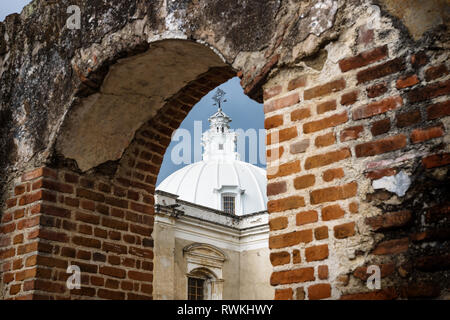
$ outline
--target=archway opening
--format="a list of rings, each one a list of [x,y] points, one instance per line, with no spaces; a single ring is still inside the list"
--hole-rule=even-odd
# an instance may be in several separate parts
[[[156,205],[154,235],[155,244],[154,299],[272,299],[274,293],[269,281],[271,272],[268,243],[269,232],[266,191],[264,114],[262,106],[245,96],[237,78],[233,78],[208,93],[194,106],[177,131],[172,136],[172,141],[166,151],[158,178],[155,201]],[[192,268],[212,271],[215,277],[196,276],[191,273]],[[185,248],[190,246],[209,247],[201,252],[187,252]],[[229,257],[226,259],[218,258],[217,255]]]
[[[82,90],[67,113],[58,133],[51,161],[47,167],[25,175],[21,181],[26,191],[40,197],[33,204],[35,197],[26,197],[32,214],[38,214],[39,246],[35,265],[40,271],[35,276],[37,285],[32,294],[33,298],[68,299],[100,298],[105,299],[152,299],[154,295],[154,249],[155,185],[165,151],[171,140],[172,134],[196,103],[210,91],[234,76],[236,72],[222,60],[219,55],[205,45],[185,40],[165,40],[150,44],[149,48],[117,60],[107,68],[101,86],[88,95]],[[68,266],[77,266],[81,272],[80,287],[69,289],[66,285]],[[31,243],[34,238],[29,238],[24,244]]]

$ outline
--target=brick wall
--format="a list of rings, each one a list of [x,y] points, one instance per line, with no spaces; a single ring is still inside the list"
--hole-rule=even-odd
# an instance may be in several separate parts
[[[332,43],[325,47],[328,59],[315,69],[306,65],[280,72],[266,83],[264,95],[265,126],[267,130],[268,182],[271,260],[274,270],[269,280],[276,289],[275,299],[368,299],[431,298],[448,296],[450,285],[448,276],[450,265],[448,203],[448,138],[450,107],[448,96],[450,92],[448,56],[443,49],[427,50],[425,45],[417,48],[393,31],[393,26],[381,21],[378,29],[359,23],[345,32],[338,44]],[[404,197],[383,189],[373,189],[372,182],[383,177],[394,176],[402,171],[411,179],[411,185]],[[372,291],[366,285],[368,265],[378,265],[381,271],[381,289]],[[361,31],[370,32],[371,37],[361,37]]]
[[[275,299],[379,299],[448,297],[450,256],[449,237],[448,167],[450,162],[448,143],[450,86],[448,56],[444,48],[427,45],[426,40],[414,43],[387,19],[376,15],[361,17],[335,40],[324,45],[317,55],[295,65],[275,67],[283,59],[277,55],[265,67],[264,79],[268,78],[264,93],[265,126],[267,130],[268,182],[271,262],[274,268],[269,280],[276,289]],[[84,298],[123,299],[152,298],[152,259],[153,193],[160,164],[173,130],[178,127],[191,108],[203,95],[233,75],[229,68],[217,68],[188,84],[137,132],[135,138],[119,162],[99,167],[85,174],[58,161],[24,174],[12,182],[0,227],[0,297],[8,299],[71,299]],[[372,183],[384,177],[396,177],[400,173],[406,174],[411,182],[405,195],[374,188]],[[69,291],[65,286],[68,264],[80,265],[82,272],[82,289]],[[376,264],[381,270],[381,290],[371,290],[366,286],[367,268]]]
[[[177,128],[190,110],[205,94],[234,75],[230,68],[213,68],[189,84],[169,101],[156,115],[140,128],[117,166],[102,166],[86,174],[68,169],[64,163],[55,163],[49,167],[40,168],[26,173],[14,181],[0,225],[0,243],[1,299],[152,299],[153,263],[153,240],[151,236],[153,229],[154,200],[153,196],[158,172],[173,130]],[[68,265],[80,266],[81,272],[81,289],[68,290],[66,280],[72,273],[66,273]]]

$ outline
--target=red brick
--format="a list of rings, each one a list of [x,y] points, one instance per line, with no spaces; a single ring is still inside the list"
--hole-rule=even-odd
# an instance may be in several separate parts
[[[342,95],[342,96],[340,101],[341,105],[351,105],[355,103],[357,101],[358,97],[358,91],[354,91],[347,93]]]
[[[450,79],[445,81],[432,83],[424,87],[414,89],[408,92],[408,98],[410,103],[414,103],[423,101],[431,99],[439,96],[446,95],[450,93]]]
[[[410,76],[403,77],[399,78],[396,82],[396,85],[397,89],[401,89],[405,88],[410,87],[420,82],[417,76],[418,75],[412,75]]]
[[[422,51],[415,54],[411,55],[411,64],[412,64],[414,68],[418,68],[427,64],[428,62],[428,58],[425,52]]]
[[[291,270],[273,272],[270,279],[270,282],[272,286],[283,284],[299,283],[302,282],[313,281],[315,280],[314,273],[314,267],[306,267],[308,268],[303,268]]]
[[[297,137],[297,129],[294,125],[294,127],[285,128],[278,131],[272,132],[266,136],[266,145],[268,145],[280,143],[294,138]]]
[[[76,193],[77,197],[88,199],[94,201],[102,202],[105,201],[105,197],[103,194],[92,191],[86,189],[78,188]]]
[[[321,245],[309,247],[305,249],[305,254],[306,260],[307,262],[324,260],[324,259],[328,258],[329,252],[327,243],[323,245]]]
[[[13,248],[9,249],[5,249],[0,251],[0,258],[1,260],[5,260],[14,256],[15,254],[15,249]]]
[[[130,224],[130,231],[135,234],[139,234],[145,236],[150,236],[152,231],[152,228],[150,227],[146,227],[138,225]]]
[[[69,263],[65,260],[44,256],[38,255],[37,258],[37,265],[42,266],[53,268],[55,268],[64,269],[64,273],[66,271],[68,264]]]
[[[372,171],[366,173],[365,176],[370,179],[373,180],[379,179],[385,176],[391,176],[397,174],[397,170],[393,168],[386,168],[384,169],[380,169]]]
[[[303,197],[299,196],[293,196],[289,197],[275,200],[270,200],[268,203],[268,209],[269,213],[276,212],[284,211],[294,209],[305,206],[305,202]]]
[[[283,88],[279,85],[277,85],[272,87],[264,90],[263,99],[266,100],[267,100],[275,96],[276,96],[281,93],[282,89]]]
[[[54,231],[45,229],[40,229],[39,233],[39,237],[42,239],[60,242],[68,242],[68,237],[65,233],[59,232]]]
[[[83,237],[79,236],[76,236],[72,237],[72,242],[77,245],[94,248],[99,248],[101,247],[101,243],[100,241],[96,239]]]
[[[397,298],[398,294],[397,294],[395,289],[393,288],[384,288],[386,289],[382,289],[374,291],[348,294],[341,296],[340,300],[393,300],[393,299]]]
[[[113,277],[118,278],[124,279],[126,275],[126,271],[123,269],[115,267],[105,266],[100,266],[99,271],[100,274],[102,274]]]
[[[374,98],[382,95],[387,92],[388,88],[387,89],[386,83],[378,83],[371,86],[366,89],[367,93],[367,96],[370,98]]]
[[[357,157],[364,157],[371,156],[388,152],[401,149],[406,146],[406,137],[402,134],[397,135],[389,137],[378,140],[357,145],[355,148],[355,152]]]
[[[272,265],[275,266],[282,265],[290,263],[290,253],[285,251],[281,251],[283,252],[275,252],[270,253],[270,260]]]
[[[324,226],[320,227],[319,227],[315,229],[314,230],[314,235],[316,240],[320,240],[327,239],[328,237],[328,227]]]
[[[318,284],[312,285],[308,287],[308,296],[309,300],[316,300],[323,299],[331,297],[331,288],[330,284],[327,284],[322,283]]]
[[[26,189],[26,185],[19,185],[15,187],[14,191],[14,195],[17,196],[22,194],[25,193]]]
[[[275,295],[274,300],[292,300],[293,294],[293,290],[292,288],[288,288],[286,289],[276,289],[275,291]]]
[[[330,94],[330,93],[339,91],[345,88],[346,84],[346,83],[344,79],[340,79],[338,80],[332,81],[328,83],[314,87],[304,91],[304,98],[305,100],[309,100],[318,97]]]
[[[71,211],[63,208],[60,208],[53,206],[42,204],[41,204],[39,208],[40,209],[39,212],[45,214],[63,218],[70,218],[71,214]]]
[[[152,214],[154,213],[153,208],[152,206],[149,206],[142,204],[134,202],[130,202],[130,209],[137,212],[147,214]]]
[[[269,237],[269,248],[276,249],[288,247],[296,245],[300,243],[307,243],[312,241],[312,230],[309,229],[307,230],[296,231],[279,235]]]
[[[327,128],[334,127],[335,127],[348,121],[348,117],[347,112],[342,112],[344,113],[337,114],[318,120],[306,123],[303,125],[303,129],[304,133],[310,133],[322,130]]]
[[[390,240],[379,243],[372,253],[376,255],[380,255],[395,254],[405,252],[408,250],[409,244],[409,239],[406,237],[400,239]]]
[[[325,182],[329,182],[335,179],[340,179],[344,177],[344,172],[342,168],[336,168],[332,169],[329,169],[324,171],[323,174],[323,179]]]
[[[328,270],[328,266],[326,265],[322,265],[318,266],[318,275],[319,279],[324,280],[328,279],[329,272]]]
[[[269,226],[271,231],[281,230],[286,228],[288,224],[288,222],[287,217],[277,217],[279,218],[270,219],[269,222]]]
[[[264,104],[264,113],[268,113],[297,104],[300,100],[299,94],[297,93],[292,93],[292,94],[279,98],[270,101]]]
[[[286,192],[287,189],[285,181],[281,181],[279,182],[275,182],[267,184],[267,196],[270,196],[280,194]]]
[[[85,213],[80,212],[76,212],[76,220],[92,224],[98,225],[100,221],[100,217],[98,215]]]
[[[371,128],[371,132],[373,136],[375,136],[383,134],[389,131],[390,129],[390,119],[381,119],[383,120],[376,121],[372,124]]]
[[[342,239],[353,236],[355,233],[355,223],[353,222],[349,222],[351,223],[347,223],[335,226],[334,229],[334,237],[338,239]]]
[[[302,109],[297,109],[291,112],[290,116],[291,120],[292,121],[296,121],[305,119],[311,116],[310,109],[308,108],[300,108]]]
[[[429,298],[438,298],[441,292],[440,285],[436,282],[429,281],[425,282],[411,283],[401,288],[401,296],[413,299],[422,298],[420,299]]]
[[[74,189],[71,185],[54,181],[47,179],[39,179],[38,181],[34,182],[32,186],[33,190],[35,190],[41,188],[47,189],[60,192],[63,193],[69,193],[69,194],[73,193]]]
[[[322,208],[322,219],[323,221],[327,221],[341,218],[342,217],[345,215],[345,211],[337,204],[328,206]]]
[[[37,216],[36,217],[32,217],[24,219],[21,219],[17,224],[17,229],[20,230],[33,227],[38,225],[41,217]]]
[[[307,170],[319,167],[328,165],[345,159],[350,157],[351,156],[350,149],[346,148],[344,148],[339,150],[313,156],[307,158],[304,165],[305,169]]]
[[[427,119],[429,120],[433,120],[439,118],[445,117],[450,115],[450,99],[446,101],[442,102],[431,105],[427,107]]]
[[[300,250],[295,249],[294,251],[293,249],[292,255],[293,263],[296,264],[301,263],[301,259]]]
[[[297,212],[296,219],[296,225],[298,226],[316,222],[318,221],[318,216],[317,211],[313,210],[308,210],[310,211],[306,211],[298,213]]]
[[[407,112],[405,113],[397,114],[396,119],[397,123],[395,124],[400,128],[410,126],[417,123],[421,120],[421,116],[420,111],[416,110],[416,111]]]
[[[352,126],[354,127],[349,127],[341,131],[340,136],[340,141],[343,142],[357,139],[363,131],[364,130],[363,126]]]
[[[357,189],[357,182],[352,182],[345,185],[325,188],[312,191],[310,194],[311,204],[317,204],[325,202],[328,202],[350,198],[356,195]]]
[[[270,129],[275,128],[279,126],[283,125],[283,115],[276,115],[265,119],[264,126],[266,130]]]
[[[443,64],[439,65],[430,67],[426,70],[425,71],[425,77],[426,81],[431,81],[437,79],[446,75],[449,73],[447,68],[445,64]]]
[[[16,206],[18,201],[17,202],[18,198],[10,198],[12,199],[7,199],[6,202],[7,209],[9,209]]]
[[[36,279],[35,282],[35,290],[43,291],[53,293],[64,293],[66,290],[66,286],[60,283],[52,281],[47,280],[45,281],[40,279]]]
[[[288,90],[290,91],[296,89],[300,87],[305,87],[307,82],[307,80],[306,76],[302,76],[298,77],[289,81],[288,86]]]
[[[371,117],[375,115],[381,114],[399,107],[403,104],[403,99],[399,96],[391,97],[375,102],[369,104],[358,108],[353,111],[353,120],[358,120]]]
[[[320,136],[319,136],[315,139],[315,143],[316,147],[323,147],[331,145],[335,143],[337,141],[333,132],[331,132],[324,135]]]
[[[128,278],[134,280],[143,281],[147,281],[149,282],[153,280],[153,275],[150,273],[141,272],[137,271],[130,271],[132,270],[128,271]]]
[[[380,269],[380,274],[381,278],[385,278],[385,277],[390,275],[395,272],[395,265],[391,263],[388,263],[384,264],[377,265]],[[367,273],[367,271],[368,267],[364,266],[360,267],[358,267],[353,273],[354,276],[364,281],[368,279],[371,274],[372,273]]]
[[[444,135],[444,131],[443,126],[439,125],[437,126],[421,129],[416,129],[412,131],[411,136],[411,140],[413,143],[417,143],[436,138],[440,137]]]
[[[315,183],[315,176],[312,174],[308,174],[310,175],[299,176],[301,177],[296,177],[294,180],[294,185],[295,189],[302,189],[310,187],[314,185]]]
[[[300,171],[300,162],[301,161],[298,160],[283,164],[282,164],[275,168],[271,168],[266,171],[268,171],[268,178],[269,180],[274,178],[291,175],[291,174],[296,173]],[[270,171],[271,174],[269,174]]]
[[[339,61],[339,66],[342,72],[347,72],[347,71],[363,67],[383,59],[387,57],[388,49],[386,44],[384,46],[365,51],[353,57],[343,59]]]
[[[309,142],[310,143],[308,139],[306,139],[290,144],[290,153],[292,154],[296,154],[305,152],[309,146]]]
[[[281,158],[284,152],[284,148],[283,146],[279,146],[281,147],[271,149],[267,149],[266,154],[267,162],[269,163],[273,161],[277,160]]]
[[[442,154],[437,154],[429,156],[425,157],[427,158],[422,159],[422,164],[428,169],[442,166],[450,164],[450,153],[444,153]]]
[[[336,110],[336,100],[331,100],[318,104],[317,107],[317,114],[321,114],[326,112]]]
[[[402,58],[398,58],[391,60],[363,70],[358,72],[357,75],[358,84],[364,83],[373,80],[384,77],[388,75],[396,73],[405,69],[405,65]]]
[[[42,167],[26,173],[22,176],[22,182],[27,181],[29,181],[35,179],[39,177],[48,177],[56,179],[57,178],[57,174],[56,171],[50,169],[45,167]]]
[[[101,298],[111,300],[124,300],[125,298],[125,293],[120,291],[114,291],[101,288],[99,289],[98,290],[98,297]]]
[[[103,217],[102,220],[102,225],[109,228],[117,230],[121,230],[126,231],[128,230],[128,223],[123,221],[109,218],[105,217]]]

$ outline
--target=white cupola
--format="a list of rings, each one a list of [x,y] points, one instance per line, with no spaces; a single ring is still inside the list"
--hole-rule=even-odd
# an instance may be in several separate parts
[[[236,149],[237,139],[236,133],[230,129],[230,123],[232,119],[223,112],[221,104],[227,100],[222,100],[224,92],[218,89],[214,98],[218,107],[217,112],[209,118],[210,128],[202,134],[203,157],[201,161],[188,165],[173,173],[160,183],[157,189],[166,192],[178,195],[178,199],[233,214],[240,215],[253,213],[267,210],[267,203],[266,188],[267,182],[265,170],[246,162],[241,161]]]

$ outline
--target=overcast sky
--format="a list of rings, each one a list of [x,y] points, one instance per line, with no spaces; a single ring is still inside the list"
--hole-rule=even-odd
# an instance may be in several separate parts
[[[3,21],[6,16],[12,13],[20,13],[23,7],[30,2],[32,1],[30,0],[0,0],[0,21]]]
[[[258,131],[263,129],[264,121],[263,106],[250,99],[244,94],[239,82],[239,78],[233,78],[219,87],[227,93],[226,97],[228,101],[224,104],[223,111],[232,118],[231,128],[235,129],[239,128],[245,131],[252,128]],[[194,136],[193,129],[195,120],[201,120],[203,131],[207,130],[209,126],[207,119],[216,111],[211,98],[214,92],[210,92],[194,107],[183,122],[180,127],[189,130],[192,138],[191,143],[200,143],[200,140],[194,141]],[[164,159],[158,178],[157,184],[176,170],[180,169],[187,164],[174,164],[170,159],[172,148],[179,142],[173,141],[167,150]],[[29,0],[0,0],[0,21],[3,21],[6,16],[12,13],[20,13],[23,7],[31,1]],[[258,143],[258,163],[253,163],[261,167],[264,167],[265,158],[260,159],[260,154],[264,155],[264,150],[259,150],[260,141]],[[248,155],[249,147],[247,138],[246,145],[246,159],[241,152],[241,160],[247,161],[251,160]],[[191,162],[198,159],[194,159],[195,153],[191,152]]]

